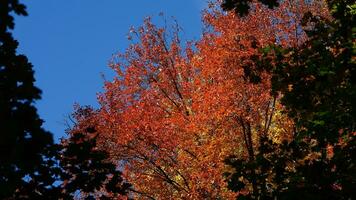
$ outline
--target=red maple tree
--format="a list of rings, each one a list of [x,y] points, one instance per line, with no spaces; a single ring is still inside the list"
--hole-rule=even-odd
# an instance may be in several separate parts
[[[253,4],[253,9],[248,16],[241,18],[232,13],[225,13],[216,5],[212,4],[209,10],[204,11],[203,18],[206,29],[200,41],[183,44],[180,40],[178,26],[173,26],[172,31],[155,26],[148,17],[141,28],[131,30],[130,39],[132,43],[125,53],[114,57],[110,67],[116,72],[115,80],[105,82],[105,92],[99,95],[100,108],[91,117],[80,119],[75,129],[95,122],[96,128],[100,133],[99,147],[110,151],[111,159],[119,162],[124,171],[124,175],[133,186],[137,198],[165,199],[234,199],[237,194],[227,189],[223,174],[227,169],[223,161],[227,156],[234,154],[246,159],[253,159],[260,136],[272,137],[276,143],[290,136],[293,130],[293,123],[281,112],[284,108],[278,103],[279,95],[271,95],[270,74],[264,73],[258,74],[261,78],[260,83],[252,83],[246,75],[246,71],[255,68],[251,58],[260,54],[259,49],[273,43],[279,43],[286,46],[300,44],[306,36],[298,27],[304,11],[322,12],[323,4],[315,2],[311,5],[301,1],[283,1],[278,9],[271,10],[258,3]]]

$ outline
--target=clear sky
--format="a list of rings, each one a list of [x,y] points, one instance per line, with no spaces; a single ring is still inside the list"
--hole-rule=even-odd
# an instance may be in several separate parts
[[[124,51],[128,44],[126,37],[131,26],[139,27],[146,16],[151,16],[155,19],[159,19],[158,13],[163,12],[167,18],[173,15],[184,30],[184,37],[188,39],[198,39],[201,34],[201,21],[200,17],[201,11],[206,6],[206,0],[138,0],[134,1],[120,0],[35,0],[27,1],[21,0],[26,4],[29,17],[16,17],[14,36],[20,43],[19,52],[25,54],[34,65],[36,84],[42,91],[42,99],[36,103],[40,115],[45,121],[44,127],[53,133],[56,140],[61,137],[65,136],[65,121],[73,109],[74,102],[83,105],[91,105],[97,107],[96,93],[102,91],[103,81],[101,74],[103,74],[108,78],[112,77],[113,72],[108,68],[107,64],[113,54]]]

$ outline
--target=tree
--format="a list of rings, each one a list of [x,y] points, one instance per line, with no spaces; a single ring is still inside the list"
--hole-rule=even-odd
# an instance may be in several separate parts
[[[55,181],[54,174],[46,170],[48,165],[51,165],[53,156],[50,152],[50,148],[53,144],[52,135],[41,127],[43,121],[39,117],[36,109],[33,105],[34,101],[40,99],[41,91],[33,85],[35,81],[32,66],[25,55],[18,55],[16,52],[18,41],[14,40],[10,31],[14,28],[14,22],[12,13],[25,16],[27,15],[24,5],[15,0],[6,0],[0,2],[0,99],[0,132],[1,136],[0,145],[0,199],[32,198],[39,199],[43,198],[46,193],[50,191],[52,183]]]
[[[293,142],[282,147],[275,147],[275,153],[288,149],[291,154],[274,155],[275,160],[283,160],[283,167],[289,162],[296,163],[292,165],[293,170],[289,172],[284,169],[276,169],[276,163],[272,162],[245,163],[241,165],[241,162],[230,162],[238,171],[242,166],[269,167],[273,172],[280,170],[277,178],[286,180],[278,183],[283,190],[275,190],[271,197],[291,199],[297,194],[304,199],[350,199],[354,198],[351,188],[355,187],[355,174],[356,170],[354,162],[351,158],[355,155],[355,58],[355,31],[352,26],[355,22],[354,1],[328,1],[328,8],[332,17],[327,17],[310,13],[304,15],[302,25],[308,36],[307,40],[299,46],[291,47],[285,47],[277,45],[265,49],[266,55],[257,61],[259,70],[272,72],[271,82],[275,92],[283,93],[282,103],[286,108],[289,115],[294,121],[296,125],[296,130]],[[238,179],[230,180],[231,189],[237,190],[241,185]],[[249,197],[254,199],[263,197],[266,193],[251,193]],[[262,181],[258,187],[267,189],[269,187]],[[262,161],[265,161],[265,157],[269,152],[265,149]],[[236,177],[241,171],[232,175]]]
[[[130,37],[132,44],[125,53],[115,57],[111,65],[117,74],[114,80],[105,82],[105,92],[99,95],[100,108],[87,117],[78,120],[78,127],[85,127],[95,122],[98,130],[97,148],[109,150],[111,159],[122,163],[125,167],[122,175],[133,185],[136,197],[153,199],[157,198],[196,199],[232,199],[238,194],[228,190],[222,173],[226,171],[225,159],[233,151],[240,159],[255,161],[261,137],[271,138],[276,143],[280,143],[282,139],[290,137],[294,126],[291,120],[282,113],[283,108],[279,102],[280,97],[271,93],[270,73],[264,73],[258,84],[251,83],[245,72],[249,71],[255,54],[263,55],[256,47],[263,47],[276,41],[275,35],[280,35],[280,42],[292,46],[286,38],[295,38],[296,26],[291,26],[288,22],[293,21],[295,16],[289,13],[299,13],[287,2],[278,10],[271,10],[257,3],[254,14],[241,19],[232,13],[224,13],[217,5],[203,15],[206,28],[202,39],[195,43],[182,44],[179,37],[179,29],[175,25],[172,32],[166,27],[162,28],[155,26],[148,18],[142,27],[132,29]],[[271,14],[281,23],[272,22]],[[303,4],[303,8],[316,9],[312,6],[308,7]],[[251,75],[256,71],[250,70]]]
[[[10,30],[14,28],[12,13],[27,16],[25,6],[16,0],[0,1],[0,118],[1,122],[0,127],[1,138],[0,143],[0,199],[64,199],[77,197],[89,199],[96,197],[101,199],[118,198],[127,199],[126,195],[131,185],[123,181],[121,174],[116,165],[107,160],[107,152],[96,149],[96,130],[90,127],[80,132],[74,133],[60,145],[53,143],[52,135],[41,127],[43,121],[39,117],[33,103],[40,98],[41,91],[34,84],[34,73],[31,64],[24,55],[17,55],[16,50],[19,43],[12,38]],[[89,108],[79,110],[76,116],[83,115],[91,110]]]

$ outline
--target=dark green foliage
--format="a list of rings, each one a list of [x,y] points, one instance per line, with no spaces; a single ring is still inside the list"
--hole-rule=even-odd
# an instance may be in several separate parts
[[[349,145],[342,147],[337,145],[334,150],[335,154],[332,159],[314,159],[311,155],[316,154],[312,151],[308,142],[300,141],[285,142],[281,144],[276,144],[266,138],[262,138],[254,161],[239,159],[232,156],[226,160],[226,163],[231,166],[236,170],[234,173],[226,173],[225,176],[228,177],[228,185],[230,189],[236,192],[247,188],[248,184],[255,184],[254,190],[246,196],[239,196],[238,199],[280,199],[284,200],[295,199],[311,199],[315,200],[332,199],[352,199],[355,197],[352,190],[354,188],[356,171],[352,159],[356,157],[355,141],[349,141]]]
[[[94,126],[88,125],[83,132],[79,132],[71,133],[71,135],[68,139],[63,141],[63,149],[61,153],[61,165],[64,171],[63,180],[63,186],[64,192],[72,198],[78,195],[84,196],[88,199],[96,199],[93,197],[98,197],[101,199],[111,199],[115,197],[127,195],[127,193],[131,185],[123,181],[120,171],[115,164],[108,160],[109,157],[107,152],[97,149],[97,138],[98,134]],[[89,108],[81,109],[82,114],[85,114],[82,112],[87,112]]]
[[[55,179],[50,172],[46,170],[51,163],[52,155],[49,154],[51,146],[53,145],[52,135],[48,132],[41,128],[42,122],[37,113],[36,109],[33,105],[34,101],[40,99],[41,90],[34,86],[35,79],[32,64],[28,61],[26,56],[17,54],[16,50],[18,46],[18,42],[14,40],[10,31],[14,26],[14,20],[12,14],[27,15],[24,5],[15,0],[2,0],[0,3],[0,135],[0,199],[7,198],[31,198],[40,199],[46,193]]]
[[[296,126],[295,137],[292,142],[279,145],[263,141],[255,156],[255,160],[250,161],[236,160],[232,158],[227,159],[227,163],[235,168],[236,172],[229,175],[230,179],[228,179],[230,188],[237,191],[244,187],[244,183],[240,177],[244,177],[249,183],[254,183],[254,190],[247,196],[242,197],[249,199],[356,199],[352,188],[356,188],[356,168],[354,160],[356,156],[355,148],[356,108],[356,99],[355,26],[356,5],[354,1],[348,0],[329,0],[328,6],[333,18],[332,20],[306,13],[302,24],[309,38],[307,42],[300,47],[284,48],[276,45],[261,49],[265,56],[253,58],[257,67],[250,69],[246,67],[246,75],[253,81],[259,82],[255,75],[260,71],[269,71],[272,75],[272,88],[274,94],[282,93],[282,102],[288,114],[295,122]],[[331,145],[333,149],[333,156],[328,155],[328,149]],[[286,165],[291,165],[294,170],[288,171]]]
[[[287,106],[289,115],[296,120],[298,127],[306,127],[308,131],[304,133],[318,140],[322,146],[328,143],[335,144],[340,136],[336,134],[342,129],[344,134],[348,134],[355,131],[356,121],[356,81],[355,48],[354,44],[355,34],[355,28],[351,25],[355,23],[355,13],[351,15],[351,6],[354,1],[329,1],[329,7],[336,20],[329,21],[318,16],[313,16],[309,13],[305,14],[303,25],[314,24],[313,28],[306,31],[310,39],[308,42],[298,49],[287,49],[285,53],[291,55],[286,57],[275,67],[273,83],[275,86],[274,90],[281,91],[284,95],[283,100],[283,104]],[[293,87],[288,90],[288,86]],[[287,64],[286,59],[290,60]]]
[[[250,2],[251,4],[252,0],[224,0],[222,4],[222,8],[225,10],[229,11],[231,10],[240,15],[240,16],[244,16],[248,14],[250,7]],[[274,7],[278,6],[278,0],[258,0],[262,3],[270,8],[274,8]]]

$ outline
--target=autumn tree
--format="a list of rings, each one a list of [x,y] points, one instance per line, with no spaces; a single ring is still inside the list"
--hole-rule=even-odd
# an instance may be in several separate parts
[[[298,13],[307,9],[313,12],[319,11],[318,7],[301,4],[303,9],[297,9],[287,0],[283,8],[276,10],[269,9],[261,4],[255,4],[255,13],[243,19],[232,13],[225,13],[216,5],[204,13],[205,31],[201,40],[194,42],[182,43],[179,37],[179,27],[174,25],[171,29],[157,27],[147,18],[143,26],[132,30],[129,39],[133,42],[126,52],[113,58],[111,66],[116,73],[114,80],[105,82],[105,92],[99,95],[100,108],[89,116],[78,121],[78,126],[88,126],[95,121],[98,133],[97,144],[98,148],[109,150],[111,159],[122,164],[124,168],[123,174],[128,181],[133,184],[133,195],[138,198],[146,199],[167,199],[171,198],[182,199],[233,199],[238,193],[227,190],[227,185],[222,174],[228,169],[224,161],[233,151],[240,159],[255,161],[261,138],[273,139],[273,143],[279,143],[285,138],[290,138],[294,125],[283,112],[283,106],[279,103],[280,97],[276,94],[271,94],[271,76],[268,72],[255,75],[259,79],[259,83],[251,83],[250,76],[245,73],[255,74],[257,68],[254,64],[253,56],[262,55],[259,49],[277,41],[287,46],[292,46],[299,42],[296,37],[303,33],[296,33],[297,25],[289,23],[299,17],[289,13]]]

